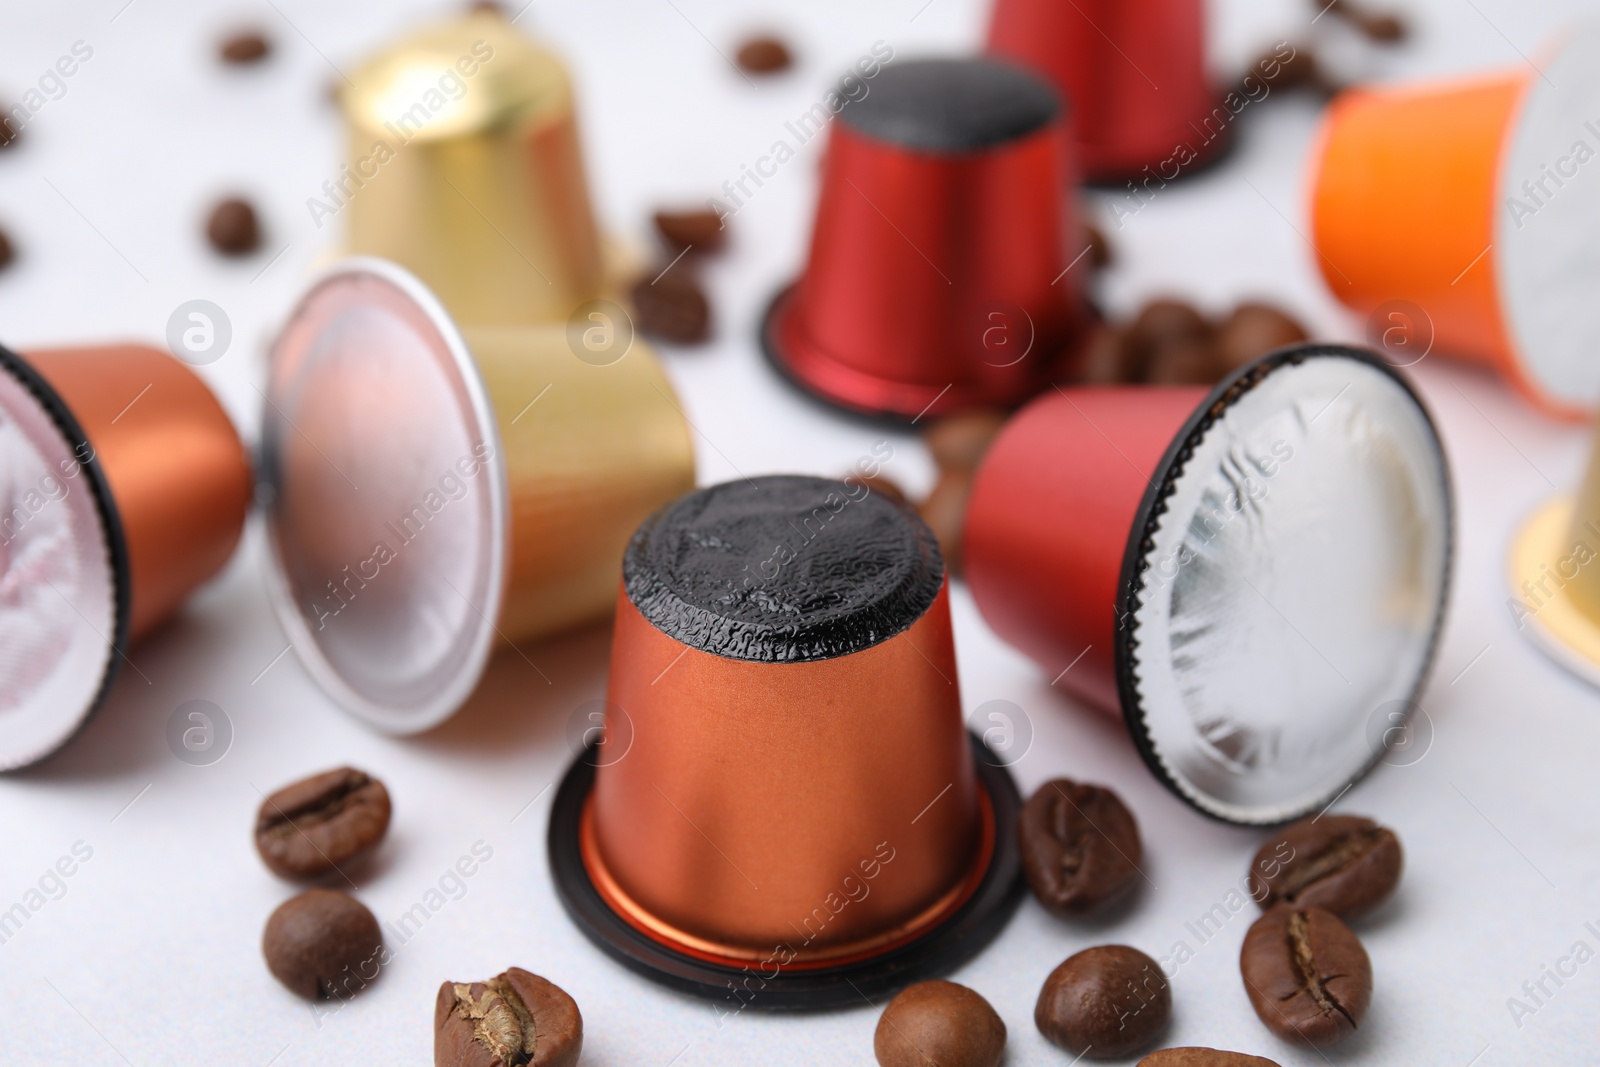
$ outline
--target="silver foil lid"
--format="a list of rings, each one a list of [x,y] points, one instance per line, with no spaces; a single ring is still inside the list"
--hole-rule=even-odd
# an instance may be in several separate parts
[[[1409,714],[1429,666],[1443,615],[1451,558],[1451,501],[1446,464],[1429,418],[1411,391],[1387,368],[1354,350],[1306,346],[1287,359],[1265,361],[1213,394],[1174,443],[1137,519],[1123,571],[1132,626],[1123,625],[1118,660],[1126,715],[1137,744],[1154,770],[1200,810],[1232,822],[1276,823],[1319,810],[1383,756],[1386,731]]]
[[[496,425],[479,373],[454,324],[428,290],[407,272],[383,260],[352,258],[314,282],[289,318],[273,350],[264,416],[261,463],[273,564],[269,585],[277,612],[299,656],[319,684],[348,710],[386,733],[412,733],[445,720],[474,690],[494,642],[507,571],[507,486]]]
[[[120,643],[126,623],[126,577],[112,561],[121,552],[108,493],[91,465],[93,455],[62,404],[23,362],[0,350],[0,771],[30,764],[54,752],[76,732],[99,703],[114,673],[114,642]]]

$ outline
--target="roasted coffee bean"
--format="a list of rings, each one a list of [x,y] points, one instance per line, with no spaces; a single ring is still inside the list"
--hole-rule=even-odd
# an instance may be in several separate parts
[[[1123,365],[1130,380],[1143,381],[1148,373],[1156,350],[1165,346],[1183,343],[1211,344],[1213,333],[1211,325],[1201,313],[1190,304],[1172,299],[1157,299],[1146,304],[1124,331]]]
[[[917,511],[938,540],[947,571],[952,575],[961,574],[964,543],[964,522],[972,487],[972,475],[966,471],[947,469],[940,476],[929,496],[917,505]]]
[[[227,256],[241,256],[254,252],[261,243],[260,229],[255,210],[248,201],[238,198],[230,198],[219,202],[213,209],[206,224],[206,236],[215,250]]]
[[[1287,59],[1281,57],[1276,50],[1265,52],[1250,66],[1248,76],[1258,76],[1270,84],[1273,89],[1284,91],[1304,89],[1323,96],[1331,95],[1343,88],[1326,73],[1309,46],[1298,45]]]
[[[1246,933],[1240,957],[1241,972],[1249,998],[1258,1016],[1271,1032],[1286,1041],[1323,1049],[1354,1033],[1370,1003],[1374,983],[1369,958],[1359,939],[1336,915],[1321,909],[1278,905],[1259,918]]]
[[[264,800],[258,811],[255,832],[256,847],[267,867],[283,878],[300,879],[318,877],[373,850],[385,835],[391,816],[391,801],[383,783],[363,772],[346,767],[315,775],[280,789]]]
[[[1007,420],[1006,412],[990,409],[978,409],[943,417],[932,422],[921,434],[937,466],[942,470],[970,473],[975,470],[989,446]]]
[[[1318,3],[1319,10],[1327,10],[1344,19],[1370,40],[1384,44],[1396,43],[1408,37],[1409,27],[1399,16],[1391,13],[1371,11],[1365,5],[1346,0],[1333,0],[1324,8]]]
[[[686,248],[692,248],[698,252],[716,252],[724,246],[726,232],[721,218],[714,210],[678,212],[657,211],[653,217],[654,225],[659,234],[675,253]]]
[[[1089,255],[1089,264],[1096,269],[1104,269],[1113,263],[1115,257],[1112,247],[1103,231],[1091,224],[1084,224],[1084,232]]]
[[[0,150],[16,147],[20,141],[22,131],[20,126],[14,124],[10,116],[0,113]]]
[[[908,499],[903,489],[894,481],[883,475],[869,476],[851,472],[842,477],[848,480],[847,484],[860,484],[865,486],[870,493],[881,493],[891,499],[904,502]]]
[[[659,339],[673,343],[692,344],[705,341],[709,333],[710,311],[709,300],[682,265],[641,279],[631,288],[638,330]]]
[[[1298,322],[1277,308],[1262,303],[1246,302],[1238,305],[1216,331],[1215,347],[1222,374],[1230,373],[1275,348],[1308,340],[1308,333]]]
[[[1138,377],[1126,364],[1125,357],[1127,352],[1123,329],[1110,323],[1097,323],[1089,329],[1076,358],[1080,371],[1080,380],[1087,384],[1124,384],[1136,382]]]
[[[262,948],[269,971],[288,989],[307,999],[328,998],[346,999],[365,988],[377,975],[388,959],[378,924],[370,910],[344,892],[314,887],[286,901],[271,914],[265,927]]]
[[[1265,1058],[1241,1053],[1200,1047],[1182,1047],[1158,1051],[1140,1060],[1137,1067],[1281,1067],[1276,1062]]]
[[[1142,847],[1136,819],[1116,795],[1107,789],[1062,778],[1046,782],[1026,801],[1019,819],[1019,841],[1025,877],[1037,898],[1051,913],[1064,917],[1078,915],[1126,895],[1138,882]]]
[[[0,230],[0,270],[7,268],[15,260],[15,249],[6,231]]]
[[[1035,1024],[1047,1039],[1075,1055],[1096,1059],[1125,1057],[1153,1043],[1167,1027],[1171,1012],[1171,990],[1157,962],[1138,950],[1121,944],[1089,948],[1068,958],[1047,977],[1035,1007]]]
[[[791,51],[784,42],[774,37],[765,36],[751,39],[743,43],[738,49],[736,55],[737,64],[746,72],[761,75],[774,74],[790,68],[793,61]]]
[[[1157,345],[1148,354],[1143,379],[1146,383],[1160,385],[1210,385],[1221,379],[1222,365],[1213,343],[1209,340],[1183,338],[1171,340]]]
[[[269,40],[260,32],[243,32],[226,38],[220,46],[220,55],[224,62],[237,65],[255,63],[263,60],[269,56],[271,49]]]
[[[879,1067],[994,1067],[1001,1062],[1007,1036],[1006,1027],[991,1005],[975,991],[950,981],[932,980],[910,986],[891,1000],[881,1016],[875,1032],[874,1049]]]
[[[584,1029],[578,1006],[564,990],[540,976],[514,967],[484,982],[462,983],[444,982],[436,998],[434,1055],[436,1067],[573,1067],[579,1060]]]
[[[1344,815],[1325,815],[1291,825],[1261,847],[1253,860],[1249,874],[1252,895],[1264,909],[1280,903],[1325,909],[1347,919],[1369,910],[1388,898],[1399,884],[1404,858],[1398,838],[1392,831],[1368,818]]]

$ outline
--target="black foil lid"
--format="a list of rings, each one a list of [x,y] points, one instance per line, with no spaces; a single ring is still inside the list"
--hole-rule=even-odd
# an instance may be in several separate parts
[[[1008,142],[1039,130],[1056,119],[1061,109],[1059,97],[1048,84],[1024,69],[992,58],[916,60],[885,66],[877,76],[864,84],[869,88],[865,96],[850,102],[840,113],[841,120],[863,135],[915,150],[949,153],[971,152]]]
[[[764,662],[805,662],[846,655],[872,646],[908,629],[931,606],[943,583],[943,561],[934,534],[908,506],[857,484],[803,476],[765,476],[696,490],[661,509],[640,525],[625,554],[623,576],[628,598],[647,620],[669,636],[693,648],[730,658]]]

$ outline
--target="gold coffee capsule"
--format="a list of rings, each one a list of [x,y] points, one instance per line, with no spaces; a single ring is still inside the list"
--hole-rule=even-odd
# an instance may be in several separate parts
[[[627,538],[648,514],[694,485],[690,435],[670,384],[647,346],[631,336],[619,308],[594,312],[601,324],[458,328],[426,287],[392,263],[364,258],[343,263],[312,284],[291,315],[273,350],[263,427],[262,457],[275,609],[308,671],[343,707],[388,733],[419,732],[445,719],[472,693],[495,644],[526,641],[607,615],[613,608]]]
[[[1543,504],[1525,521],[1512,543],[1509,562],[1510,598],[1507,605],[1517,627],[1554,660],[1593,685],[1600,686],[1600,436],[1598,436],[1582,484],[1575,493],[1561,494]]]
[[[326,184],[324,207],[311,212],[347,215],[349,251],[393,260],[422,279],[460,323],[522,325],[566,320],[575,308],[600,294],[603,278],[601,246],[587,191],[568,73],[555,55],[522,36],[498,13],[477,12],[412,33],[360,67],[340,96],[349,135],[348,160],[338,179]]]

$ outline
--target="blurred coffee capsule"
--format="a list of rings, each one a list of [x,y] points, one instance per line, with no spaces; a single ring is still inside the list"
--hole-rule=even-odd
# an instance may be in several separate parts
[[[1084,0],[1065,4],[1052,0],[996,0],[989,32],[988,51],[1023,64],[1043,75],[1069,103],[1073,135],[1084,176],[1093,181],[1136,179],[1146,171],[1166,181],[1207,159],[1228,143],[1234,113],[1207,80],[1202,0]]]
[[[660,510],[638,529],[623,563],[603,734],[580,753],[556,794],[549,829],[550,865],[564,905],[583,931],[611,956],[657,982],[727,1002],[730,1009],[840,1006],[948,970],[996,936],[1017,903],[1020,882],[1015,833],[1021,800],[1001,761],[963,727],[945,571],[933,534],[906,504],[858,484],[795,476],[765,476],[701,489]]]
[[[223,567],[238,543],[253,491],[247,455],[229,418],[205,384],[186,364],[159,349],[126,344],[13,353],[0,348],[0,771],[38,762],[64,745],[103,700],[131,645],[173,615],[186,597]]]
[[[1509,561],[1511,595],[1507,606],[1518,629],[1566,669],[1593,685],[1600,686],[1600,436],[1597,436],[1583,480],[1575,493],[1562,493],[1542,505],[1526,520],[1512,542]]]
[[[1568,34],[1533,65],[1490,75],[1421,85],[1358,89],[1333,101],[1313,154],[1312,237],[1325,283],[1340,301],[1369,318],[1369,340],[1394,362],[1408,365],[1431,352],[1484,364],[1505,376],[1528,400],[1553,415],[1587,417],[1600,401],[1600,362],[1593,358],[1591,339],[1600,333],[1600,308],[1585,280],[1600,272],[1600,249],[1590,237],[1600,207],[1600,185],[1581,176],[1600,151],[1600,28],[1589,26]]]
[[[989,625],[1041,665],[1056,686],[1101,709],[1119,710],[1148,767],[1180,797],[1208,815],[1238,823],[1273,824],[1319,810],[1385,753],[1366,728],[1380,707],[1411,707],[1433,658],[1451,564],[1451,492],[1444,458],[1427,412],[1403,380],[1373,353],[1352,347],[1307,344],[1272,352],[1210,389],[1201,387],[1083,388],[1048,394],[1018,414],[991,447],[979,469],[966,521],[965,566],[973,596]]]
[[[415,733],[446,719],[474,690],[494,644],[529,640],[605,616],[612,606],[624,545],[641,518],[693,484],[693,449],[671,386],[620,308],[602,301],[593,305],[580,325],[458,328],[423,284],[390,262],[359,257],[336,267],[308,288],[273,348],[263,427],[263,473],[272,561],[270,588],[279,617],[308,671],[342,706],[384,732]]]
[[[1081,329],[1080,287],[1091,268],[1069,269],[1083,248],[1070,248],[1064,235],[1079,233],[1072,201],[1060,192],[1074,170],[1059,100],[1046,83],[1017,67],[991,59],[928,59],[897,63],[876,74],[869,93],[845,107],[831,128],[809,258],[803,276],[773,299],[762,328],[763,349],[781,372],[824,401],[861,412],[911,419],[981,406],[1013,406],[1047,383]]]
[[[348,163],[311,203],[320,227],[324,216],[347,215],[349,251],[395,260],[431,288],[458,322],[474,325],[526,325],[565,320],[576,307],[602,294],[606,273],[582,160],[569,75],[559,59],[492,11],[473,11],[408,35],[360,67],[340,96],[348,127]]]

